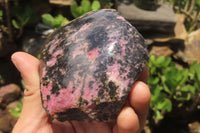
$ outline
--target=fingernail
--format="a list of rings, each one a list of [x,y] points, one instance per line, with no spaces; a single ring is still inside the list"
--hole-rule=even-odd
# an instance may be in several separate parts
[[[23,68],[19,67],[23,65],[19,65],[19,62],[18,64],[19,61],[16,61],[20,59],[18,56],[18,55],[17,51],[16,53],[12,54],[11,59],[13,63],[18,70],[19,71]]]

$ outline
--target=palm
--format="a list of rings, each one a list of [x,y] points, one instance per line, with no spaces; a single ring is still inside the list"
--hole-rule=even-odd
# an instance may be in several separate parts
[[[45,114],[44,118],[40,120],[42,121],[46,121],[41,126],[41,122],[37,121],[39,123],[31,124],[35,125],[38,125],[38,127],[36,126],[34,131],[33,129],[31,132],[38,133],[112,133],[114,125],[114,122],[110,123],[100,122],[85,122],[71,121],[67,121],[63,123],[60,122],[55,120],[53,121],[50,120],[49,116]],[[28,131],[30,132],[30,130]]]
[[[96,123],[98,122],[93,123],[83,122],[71,121],[69,122],[64,122],[66,123],[62,124],[63,129],[64,128],[62,131],[62,133],[63,133],[63,130],[67,131],[65,132],[74,133],[111,133],[112,131],[112,126],[109,125],[111,124],[105,123]],[[55,128],[55,133],[58,133],[59,131],[58,132]],[[62,129],[59,126],[58,130]],[[57,126],[61,124],[56,124]],[[67,127],[65,126],[68,125]],[[55,124],[54,122],[53,124]]]
[[[148,87],[142,81],[137,81],[133,87],[130,93],[129,100],[130,105],[123,108],[118,117],[116,121],[112,123],[94,122],[92,123],[86,122],[70,121],[62,123],[55,120],[51,121],[50,117],[43,108],[40,96],[39,68],[40,62],[39,60],[28,54],[21,52],[17,52],[12,56],[12,60],[16,67],[20,71],[25,83],[26,88],[24,92],[24,101],[22,110],[21,115],[14,128],[12,133],[72,133],[112,133],[110,132],[119,133],[138,133],[143,128],[148,110],[150,99],[150,93]],[[142,72],[141,76],[145,81],[147,77],[147,72]]]

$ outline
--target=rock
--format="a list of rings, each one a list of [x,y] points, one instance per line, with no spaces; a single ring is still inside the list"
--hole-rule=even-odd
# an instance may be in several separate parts
[[[193,122],[188,124],[188,125],[190,132],[191,133],[200,133],[200,123],[197,121]]]
[[[40,69],[41,83],[41,93],[43,106],[48,113],[59,121],[73,120],[84,121],[90,121],[94,120],[99,121],[107,121],[115,119],[121,110],[134,83],[145,66],[148,59],[148,53],[144,39],[132,25],[116,12],[113,10],[100,10],[95,12],[91,12],[75,20],[59,29],[51,35],[43,49],[41,55],[41,59],[42,61]]]
[[[36,57],[38,57],[39,53],[40,55],[41,48],[44,43],[46,39],[46,36],[44,36],[37,34],[33,33],[33,34],[29,36],[30,35],[26,36],[26,37],[23,41],[23,48],[22,46],[23,51],[24,51]]]
[[[132,0],[135,5],[139,8],[146,10],[152,10],[150,11],[155,10],[156,10],[156,9],[158,5],[157,4],[157,0]]]
[[[71,4],[75,2],[75,0],[49,0],[51,4],[65,5],[73,5]]]
[[[0,107],[4,107],[11,102],[17,99],[18,99],[19,95],[20,97],[21,90],[19,86],[15,84],[10,84],[5,86],[4,86],[0,88]]]
[[[198,30],[193,32],[188,35],[186,39],[184,45],[185,43],[184,49],[178,51],[176,55],[175,53],[175,57],[177,58],[181,58],[184,62],[186,62],[190,64],[194,61],[196,61],[200,62],[200,51],[199,53],[200,49],[200,29]]]
[[[181,39],[185,40],[187,36],[187,32],[184,24],[185,16],[181,14],[176,14],[177,23],[176,24],[174,29],[175,37],[175,38],[180,39]]]
[[[4,133],[10,133],[11,132],[13,127],[17,120],[17,119],[12,117],[9,112],[0,110],[0,131],[2,131]]]
[[[173,52],[170,48],[169,46],[153,46],[150,52],[150,55],[155,55],[156,57],[163,56],[169,56],[173,54]]]
[[[175,38],[176,37],[173,37],[169,38],[156,38],[151,40],[153,41],[147,41],[150,43],[149,46],[150,51],[150,55],[155,55],[156,57],[163,56],[173,56],[175,52],[176,53],[179,50],[184,49],[184,40]]]
[[[16,108],[18,103],[20,103],[20,101],[15,101],[10,103],[9,103],[6,108],[6,109],[8,112],[12,109],[15,109]]]
[[[147,34],[148,34],[148,36],[156,35],[154,34],[160,35],[160,33],[165,34],[168,36],[174,35],[174,29],[176,22],[176,18],[172,8],[170,4],[166,3],[161,3],[155,11],[149,11],[140,9],[135,6],[131,1],[132,0],[116,0],[117,5],[116,8],[122,16],[126,18],[132,24],[141,32]]]

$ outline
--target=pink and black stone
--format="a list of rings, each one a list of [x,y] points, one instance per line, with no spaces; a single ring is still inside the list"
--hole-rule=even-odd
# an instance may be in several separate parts
[[[143,38],[134,27],[115,11],[113,10],[101,10],[89,13],[77,19],[55,31],[48,39],[41,53],[41,59],[42,61],[40,69],[41,87],[41,94],[43,106],[44,108],[51,116],[60,121],[74,120],[81,121],[109,121],[115,119],[126,102],[128,95],[134,83],[145,66],[148,59],[148,54],[145,42]]]

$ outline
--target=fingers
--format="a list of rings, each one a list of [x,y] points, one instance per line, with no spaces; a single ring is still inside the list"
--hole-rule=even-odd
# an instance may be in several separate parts
[[[130,93],[129,96],[129,102],[130,106],[126,107],[124,107],[122,111],[120,113],[117,119],[117,123],[114,127],[113,130],[114,133],[140,133],[143,128],[145,124],[146,118],[148,114],[151,95],[150,91],[148,87],[144,82],[148,82],[147,81],[149,74],[148,69],[146,66],[143,71],[140,75],[138,79],[132,88]]]
[[[145,122],[149,109],[149,105],[151,97],[150,91],[148,87],[145,83],[141,81],[137,81],[134,85],[130,93],[129,98],[130,105],[131,105],[138,116],[139,118],[140,126],[140,130],[142,130],[145,124]]]
[[[124,107],[120,113],[117,119],[117,123],[113,130],[114,133],[139,133],[140,130],[139,119],[137,115],[133,109],[134,108],[132,108],[128,106],[126,107]]]
[[[38,59],[26,53],[22,52],[17,52],[13,54],[11,58],[13,62],[17,68],[20,72],[22,77],[24,80],[26,88],[25,91],[25,95],[31,95],[35,93],[39,88],[39,73],[38,75],[39,67],[40,63]]]
[[[137,81],[134,85],[130,93],[129,98],[130,106],[126,107],[124,107],[122,111],[120,113],[117,119],[117,124],[114,128],[114,133],[139,133],[143,128],[145,124],[146,117],[147,117],[150,100],[151,97],[150,92],[148,87],[145,83],[141,81]]]
[[[41,124],[44,122],[45,122],[49,121],[48,117],[43,108],[42,109],[42,105],[40,95],[40,91],[39,74],[38,72],[39,68],[39,64],[40,64],[39,60],[32,56],[26,53],[22,52],[16,52],[11,57],[13,62],[17,68],[20,72],[24,80],[25,85],[24,98],[23,106],[21,114],[19,119],[15,127],[15,128],[22,129],[26,126],[30,124],[32,128],[33,127],[37,127],[39,125],[33,125],[36,124]]]

